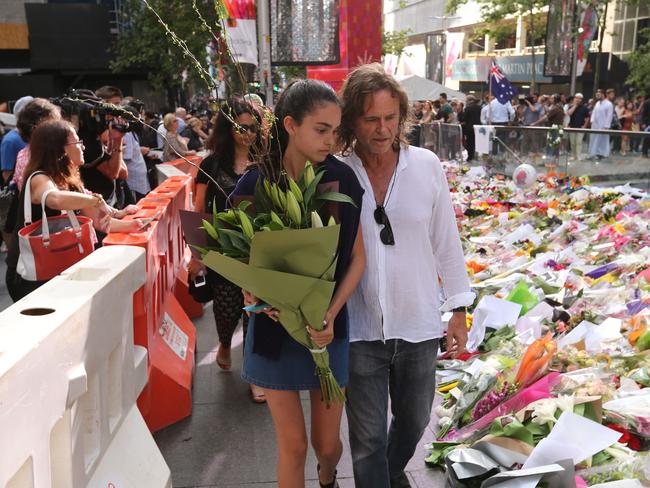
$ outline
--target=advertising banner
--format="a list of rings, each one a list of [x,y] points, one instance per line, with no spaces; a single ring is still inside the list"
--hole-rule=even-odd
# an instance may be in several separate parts
[[[241,63],[249,63],[257,66],[258,62],[257,36],[256,27],[256,12],[254,0],[224,0],[224,4],[229,14],[229,18],[222,22],[225,32],[229,48],[235,61]]]

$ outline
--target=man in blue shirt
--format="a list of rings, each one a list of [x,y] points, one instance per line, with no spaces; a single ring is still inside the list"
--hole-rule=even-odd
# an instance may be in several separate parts
[[[15,128],[4,136],[0,145],[0,168],[2,172],[3,183],[8,183],[13,173],[16,163],[17,154],[28,144],[22,138]],[[12,111],[17,118],[23,107],[34,99],[30,96],[25,96],[17,100]]]

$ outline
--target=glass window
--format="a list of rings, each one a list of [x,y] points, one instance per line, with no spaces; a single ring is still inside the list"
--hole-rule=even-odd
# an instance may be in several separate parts
[[[650,16],[650,9],[647,4],[642,4],[638,6],[638,17],[646,17]]]
[[[624,33],[621,50],[622,52],[632,51],[634,47],[634,42],[636,34],[635,32],[636,24],[636,20],[629,20],[624,22]]]
[[[535,28],[534,37],[531,33],[528,23],[526,23],[526,47],[535,46],[542,46],[545,44],[546,34],[546,18],[535,17]]]
[[[650,40],[649,35],[648,37],[648,32],[643,30],[650,28],[650,21],[649,17],[644,19],[639,19],[637,25],[635,45],[634,48],[647,44]]]
[[[613,43],[612,52],[616,53],[621,52],[621,48],[623,37],[623,30],[624,22],[618,22],[614,24],[614,30],[612,34],[612,41]]]
[[[485,36],[475,36],[469,38],[468,43],[468,52],[485,52]]]
[[[615,20],[621,20],[625,18],[625,4],[624,0],[620,0],[616,5],[615,10]]]

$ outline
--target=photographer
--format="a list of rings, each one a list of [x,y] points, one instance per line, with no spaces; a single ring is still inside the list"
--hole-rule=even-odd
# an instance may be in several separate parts
[[[542,107],[540,103],[538,103],[536,95],[530,95],[528,96],[520,96],[519,103],[524,106],[523,121],[523,126],[530,126],[535,124],[539,119],[541,115],[542,111]]]
[[[589,111],[587,107],[583,102],[583,97],[582,93],[576,93],[566,113],[570,116],[569,128],[581,129],[587,127],[589,120]],[[571,132],[569,135],[571,149],[571,153],[574,160],[579,161],[581,158],[583,142],[585,134],[583,133]]]
[[[128,123],[116,114],[122,111],[116,105],[122,100],[122,92],[116,87],[104,86],[95,93],[80,91],[73,93],[72,99],[65,98],[60,101],[71,106],[65,108],[73,113],[73,120],[78,119],[79,135],[85,144],[84,159],[90,161],[79,168],[80,174],[86,188],[101,195],[111,207],[124,208],[127,204],[124,193],[117,183],[117,179],[126,180],[129,172],[123,159],[122,144],[125,133],[128,129]],[[102,105],[102,102],[111,103],[111,107]]]

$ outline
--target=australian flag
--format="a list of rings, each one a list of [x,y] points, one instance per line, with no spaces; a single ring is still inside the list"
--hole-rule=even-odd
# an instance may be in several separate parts
[[[501,104],[506,104],[506,102],[511,101],[517,94],[517,89],[513,87],[500,68],[493,59],[491,63],[489,74],[488,82],[491,92]]]

